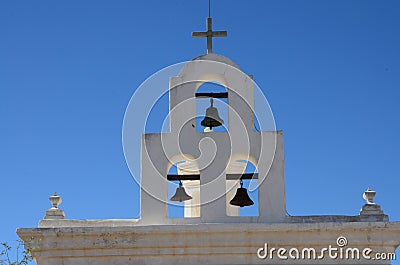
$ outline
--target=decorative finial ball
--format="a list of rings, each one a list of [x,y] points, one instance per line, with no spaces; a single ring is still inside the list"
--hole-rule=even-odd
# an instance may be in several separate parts
[[[60,196],[55,192],[54,195],[50,196],[49,199],[52,205],[52,209],[53,208],[57,209],[58,207],[62,202],[62,200]]]
[[[363,197],[365,201],[366,199],[367,204],[376,204],[373,201],[375,197],[376,193],[375,191],[374,191],[370,188],[369,188],[364,192]]]

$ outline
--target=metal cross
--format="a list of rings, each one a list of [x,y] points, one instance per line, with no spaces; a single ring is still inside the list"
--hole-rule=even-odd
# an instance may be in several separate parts
[[[207,31],[205,32],[192,32],[192,37],[195,38],[201,38],[206,37],[207,39],[207,53],[212,53],[212,38],[215,37],[226,37],[227,35],[227,31],[212,31],[212,19],[213,18],[209,17],[207,19]]]

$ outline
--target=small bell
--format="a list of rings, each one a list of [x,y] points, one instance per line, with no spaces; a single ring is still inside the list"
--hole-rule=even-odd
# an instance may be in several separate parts
[[[186,193],[186,192],[181,181],[179,181],[179,186],[176,190],[176,191],[175,195],[170,198],[171,201],[178,201],[180,202],[192,199],[192,197]]]
[[[224,124],[224,122],[219,116],[218,110],[213,105],[213,98],[210,99],[211,106],[206,109],[206,113],[205,117],[201,122],[201,124],[202,126],[211,128],[220,126]]]
[[[230,202],[231,205],[243,207],[246,206],[250,206],[254,204],[254,203],[249,196],[246,188],[243,188],[243,181],[241,178],[240,183],[241,187],[237,189],[237,191],[234,197]]]

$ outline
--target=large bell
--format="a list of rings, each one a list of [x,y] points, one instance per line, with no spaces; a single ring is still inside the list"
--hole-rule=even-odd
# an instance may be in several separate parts
[[[171,201],[178,201],[180,202],[192,199],[192,197],[186,193],[186,192],[181,181],[179,182],[179,186],[176,190],[176,191],[175,195],[170,198]]]
[[[213,105],[213,99],[212,97],[210,101],[211,105],[211,106],[206,109],[206,113],[205,117],[201,122],[201,124],[202,126],[211,128],[220,126],[224,124],[224,122],[219,116],[218,110]]]
[[[243,188],[243,182],[241,179],[240,183],[241,187],[237,189],[237,191],[234,197],[230,202],[231,205],[243,207],[246,206],[250,206],[254,204],[254,203],[249,196],[246,188]]]

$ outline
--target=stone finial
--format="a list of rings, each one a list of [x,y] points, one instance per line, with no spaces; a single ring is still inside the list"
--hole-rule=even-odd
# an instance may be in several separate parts
[[[376,203],[373,202],[373,201],[376,195],[376,192],[374,191],[370,188],[369,188],[363,193],[363,197],[365,201],[366,199],[367,204],[371,205]]]
[[[363,197],[366,202],[366,203],[362,208],[360,212],[360,217],[361,215],[362,220],[369,221],[388,221],[388,216],[384,214],[384,213],[379,205],[373,202],[374,198],[375,198],[376,192],[374,191],[370,188],[369,188],[363,193]]]
[[[58,207],[62,202],[62,199],[55,191],[54,195],[50,196],[49,199],[52,205],[52,209],[53,208],[57,209]]]
[[[54,195],[50,196],[49,199],[52,205],[52,207],[46,211],[46,216],[43,218],[46,219],[65,219],[65,215],[64,211],[58,208],[62,201],[61,197],[55,192]]]

